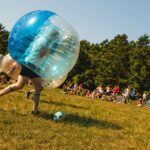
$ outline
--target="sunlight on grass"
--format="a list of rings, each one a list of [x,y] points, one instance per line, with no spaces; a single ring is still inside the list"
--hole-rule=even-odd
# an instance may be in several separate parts
[[[94,100],[88,99],[84,97],[78,96],[73,96],[61,93],[59,89],[50,90],[46,90],[41,94],[40,109],[41,113],[37,116],[31,116],[32,100],[27,100],[24,95],[24,88],[23,90],[1,97],[0,108],[0,138],[0,149],[34,149],[38,150],[45,149],[76,149],[80,150],[87,149],[94,149],[101,150],[107,149],[122,150],[126,150],[130,149],[134,150],[150,149],[150,109],[143,107],[140,108],[135,105],[131,104],[120,104],[98,100]],[[53,121],[53,114],[58,111],[62,111],[65,112],[65,120],[57,122]]]

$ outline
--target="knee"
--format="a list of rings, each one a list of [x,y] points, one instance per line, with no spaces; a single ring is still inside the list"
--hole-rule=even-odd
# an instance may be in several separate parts
[[[43,90],[43,87],[41,86],[37,87],[36,87],[35,91],[39,93]]]
[[[17,90],[22,89],[24,86],[25,85],[19,84],[15,84],[13,87]]]

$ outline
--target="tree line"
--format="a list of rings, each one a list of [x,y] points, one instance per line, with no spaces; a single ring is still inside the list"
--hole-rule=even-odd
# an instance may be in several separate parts
[[[113,86],[117,84],[121,87],[125,87],[129,85],[132,87],[136,88],[141,91],[150,91],[150,38],[148,34],[141,35],[136,41],[129,41],[127,34],[121,34],[123,35],[118,34],[111,40],[107,39],[99,43],[91,43],[86,40],[80,40],[80,51],[79,58],[76,64],[69,74],[67,79],[65,83],[79,83],[77,84],[83,83],[85,88],[92,89],[96,88],[99,84],[103,84],[105,86],[109,84]],[[0,54],[4,54],[8,53],[7,47],[8,41],[9,31],[6,30],[4,26],[0,22]]]
[[[109,84],[113,86],[118,84],[121,88],[123,88],[129,85],[141,91],[150,91],[150,40],[149,35],[145,34],[139,37],[137,41],[129,41],[127,34],[118,35],[111,40],[106,39],[100,43],[95,44],[91,43],[86,40],[82,40],[80,43],[80,54],[77,63],[73,69],[69,74],[67,82],[83,83],[86,88],[92,89],[96,88],[100,84],[105,86]]]

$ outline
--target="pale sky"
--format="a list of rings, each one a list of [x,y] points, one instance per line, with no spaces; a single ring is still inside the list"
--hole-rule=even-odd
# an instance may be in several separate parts
[[[11,29],[16,21],[22,16],[27,13],[31,11],[38,10],[49,10],[54,12],[61,16],[75,28],[79,34],[81,40],[85,39],[93,43],[99,43],[106,39],[110,40],[118,34],[127,34],[129,40],[137,40],[138,38],[146,33],[150,36],[150,0],[0,0],[0,22],[5,26],[7,30],[11,31]]]

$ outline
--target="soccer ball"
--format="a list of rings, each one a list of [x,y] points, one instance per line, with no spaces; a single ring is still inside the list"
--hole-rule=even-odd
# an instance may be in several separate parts
[[[54,120],[57,121],[64,119],[65,115],[64,112],[59,111],[55,113],[54,116]]]

